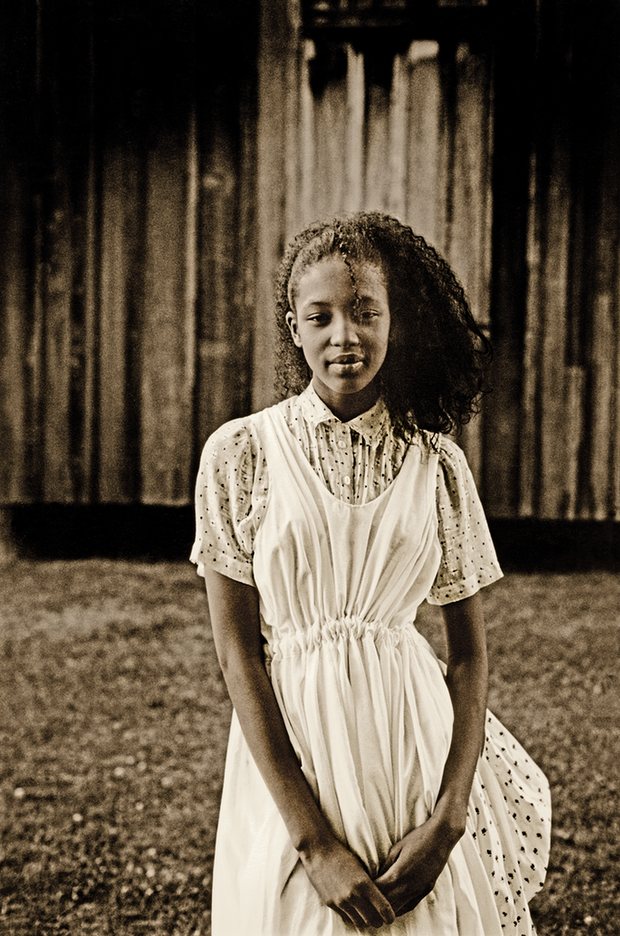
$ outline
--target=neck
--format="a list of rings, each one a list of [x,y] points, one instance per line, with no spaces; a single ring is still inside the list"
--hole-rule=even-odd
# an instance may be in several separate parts
[[[317,394],[334,415],[344,422],[349,421],[372,407],[379,397],[379,391],[374,382],[358,392],[349,394],[338,394],[313,377],[312,384],[314,389]]]

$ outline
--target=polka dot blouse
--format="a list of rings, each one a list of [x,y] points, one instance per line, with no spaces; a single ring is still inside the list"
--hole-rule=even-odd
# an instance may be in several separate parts
[[[245,583],[253,585],[252,564],[254,540],[266,506],[271,479],[252,415],[224,423],[205,443],[196,484],[196,537],[190,557],[202,576],[205,566]],[[363,504],[380,495],[395,480],[407,450],[407,444],[394,434],[387,408],[381,399],[371,409],[347,422],[341,421],[323,404],[311,385],[301,394],[278,404],[287,423],[314,471],[334,496],[353,504]],[[444,604],[470,596],[502,575],[474,481],[462,450],[448,436],[440,435],[436,494],[439,539],[442,551],[441,565],[427,600],[433,604]],[[414,442],[428,447],[429,434],[421,431]]]

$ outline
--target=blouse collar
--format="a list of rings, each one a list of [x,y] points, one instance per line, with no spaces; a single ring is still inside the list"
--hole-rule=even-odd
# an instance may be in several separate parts
[[[390,427],[390,421],[389,412],[383,399],[379,398],[371,408],[343,424],[346,425],[363,437],[369,445],[381,438],[384,438]],[[343,422],[334,414],[320,398],[311,382],[298,397],[301,413],[306,422],[314,428],[323,423],[328,424],[338,424]]]

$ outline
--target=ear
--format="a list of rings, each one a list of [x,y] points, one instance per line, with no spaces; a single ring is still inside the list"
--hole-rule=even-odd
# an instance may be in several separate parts
[[[297,320],[294,312],[290,308],[286,315],[286,320],[293,342],[299,348],[303,347],[299,334],[297,326]]]

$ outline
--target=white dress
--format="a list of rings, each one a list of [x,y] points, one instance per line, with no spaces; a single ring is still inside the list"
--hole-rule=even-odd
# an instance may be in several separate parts
[[[259,593],[266,664],[293,747],[311,788],[339,838],[375,873],[393,844],[432,813],[451,739],[452,709],[442,666],[414,624],[417,609],[435,584],[441,560],[436,493],[439,453],[423,439],[407,447],[398,473],[380,494],[362,503],[348,503],[335,496],[319,478],[287,424],[281,404],[249,417],[260,441],[271,480],[253,542],[253,580]],[[543,885],[551,833],[549,793],[544,775],[502,725],[489,712],[485,748],[477,769],[468,810],[467,831],[453,851],[431,894],[413,910],[375,932],[395,936],[495,936],[534,933],[526,902]],[[237,720],[232,717],[215,854],[212,936],[334,936],[361,932],[321,904],[291,844],[281,818],[249,752]],[[203,545],[200,534],[191,557],[198,562]]]

